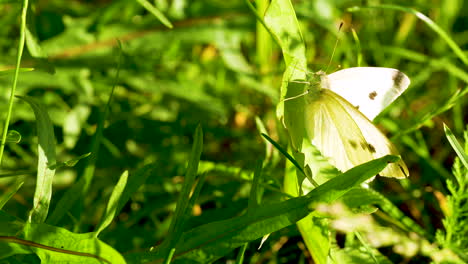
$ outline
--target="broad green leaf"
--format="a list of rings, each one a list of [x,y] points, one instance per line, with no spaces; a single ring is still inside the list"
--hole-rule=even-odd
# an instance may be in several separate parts
[[[267,234],[274,232],[293,224],[307,216],[318,203],[330,203],[338,198],[354,187],[359,185],[369,178],[377,174],[390,162],[395,162],[399,158],[392,156],[387,156],[356,167],[314,189],[307,195],[290,199],[282,202],[258,206],[249,213],[226,220],[209,223],[195,228],[184,233],[176,246],[175,263],[207,263],[217,259],[243,244],[260,238]],[[164,251],[157,248],[153,253],[133,254],[128,255],[127,260],[131,263],[139,263],[147,261],[154,261],[165,257]]]
[[[14,241],[19,233],[20,234],[24,227],[24,222],[17,218],[8,214],[2,210],[0,210],[0,259],[3,259],[7,257],[12,255],[23,254],[31,254],[33,253],[29,247],[21,244],[13,243],[9,243],[10,241]]]
[[[313,213],[312,213],[297,223],[298,228],[310,253],[313,257],[314,260],[319,260],[316,262],[325,263],[330,250],[331,242],[328,235],[329,231],[329,220],[325,218],[317,216]]]
[[[85,233],[81,234],[73,233],[63,228],[56,227],[45,224],[27,224],[24,229],[23,243],[26,243],[39,257],[42,263],[98,263],[121,264],[126,263],[123,257],[114,249],[105,243],[96,238],[94,233]]]
[[[286,65],[286,70],[283,76],[281,88],[281,101],[278,106],[277,111],[278,119],[282,121],[284,125],[290,134],[294,148],[299,149],[302,145],[305,130],[304,125],[304,106],[303,99],[283,101],[286,98],[291,98],[303,93],[305,88],[304,84],[294,83],[290,81],[299,80],[306,80],[305,69],[307,69],[305,54],[305,45],[291,1],[273,0],[267,10],[264,19],[266,24],[281,47]]]
[[[27,96],[16,96],[19,98],[27,102],[33,109],[36,119],[38,138],[38,162],[36,186],[33,209],[30,212],[28,221],[34,223],[40,223],[44,222],[47,216],[50,204],[50,201],[52,193],[52,184],[55,173],[54,169],[49,168],[49,164],[56,164],[55,141],[55,137],[52,123],[47,112],[46,107],[32,98]]]

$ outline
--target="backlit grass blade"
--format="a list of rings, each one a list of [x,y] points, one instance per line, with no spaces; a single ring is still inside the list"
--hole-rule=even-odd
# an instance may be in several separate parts
[[[455,136],[447,125],[444,124],[444,130],[447,138],[450,144],[454,150],[457,154],[461,161],[468,170],[468,157],[463,147],[458,141]]]
[[[37,173],[36,188],[34,198],[34,205],[30,213],[28,221],[34,223],[43,223],[48,215],[50,201],[52,194],[52,188],[53,178],[55,174],[55,169],[50,168],[49,164],[56,164],[56,153],[55,138],[53,126],[48,114],[45,106],[41,104],[32,98],[27,96],[19,96],[17,97],[25,101],[30,105],[34,112],[36,119],[38,138],[38,158]]]

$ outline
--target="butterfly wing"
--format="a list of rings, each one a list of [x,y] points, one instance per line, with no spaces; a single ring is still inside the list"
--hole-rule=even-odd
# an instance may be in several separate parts
[[[372,153],[366,149],[362,149],[361,143],[366,141],[358,126],[346,109],[342,105],[339,99],[330,90],[322,89],[318,97],[308,101],[305,111],[305,122],[307,134],[313,145],[315,145],[325,157],[329,158],[330,163],[342,171],[345,171],[357,165],[373,159]]]
[[[312,142],[321,152],[324,156],[329,158],[332,164],[342,171],[345,171],[353,167],[388,154],[400,155],[393,145],[377,127],[351,104],[342,97],[327,89],[322,89],[312,96],[308,101],[305,111],[306,125],[306,130],[309,138]],[[407,167],[401,159],[399,162],[390,164],[379,174],[388,177],[403,178],[409,175]]]
[[[384,109],[391,103],[402,93],[406,90],[410,83],[409,78],[403,73],[395,69],[379,67],[355,67],[338,71],[328,75],[328,88],[348,101],[354,106],[370,120],[372,120]]]
[[[355,107],[339,96],[335,94],[334,96],[341,102],[341,105],[351,117],[357,125],[365,140],[365,145],[367,145],[369,151],[372,153],[373,159],[377,159],[386,155],[391,155],[400,156],[400,155],[397,149],[381,131],[365,116],[361,112],[357,111]],[[386,168],[378,174],[382,176],[398,178],[404,178],[409,176],[408,168],[402,159],[397,162],[388,164]],[[348,151],[352,151],[349,148]]]

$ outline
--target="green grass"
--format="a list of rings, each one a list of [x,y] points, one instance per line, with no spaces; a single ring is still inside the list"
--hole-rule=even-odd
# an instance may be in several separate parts
[[[468,90],[468,4],[460,0],[415,2],[387,1],[382,6],[376,1],[239,1],[24,1],[0,1],[0,107],[2,135],[0,151],[0,263],[385,263],[464,263],[468,262],[467,195],[468,173],[468,138],[466,94]],[[360,185],[396,158],[387,156],[356,167],[344,173],[337,171],[308,144],[302,145],[302,152],[293,151],[303,138],[303,100],[290,100],[287,105],[281,100],[303,92],[304,84],[288,81],[307,79],[307,72],[329,69],[328,73],[357,65],[397,68],[411,77],[411,85],[405,93],[373,121],[396,145],[410,172],[410,178],[401,180],[378,177],[365,188]],[[318,175],[317,168],[324,166],[327,173]]]

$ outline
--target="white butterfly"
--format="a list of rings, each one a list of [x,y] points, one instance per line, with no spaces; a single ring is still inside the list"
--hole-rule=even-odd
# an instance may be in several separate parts
[[[305,122],[307,135],[311,141],[331,163],[341,171],[345,171],[355,166],[388,154],[400,156],[397,149],[377,127],[370,121],[399,96],[410,84],[409,78],[403,73],[395,69],[375,67],[357,67],[346,69],[327,75],[323,71],[315,74],[320,80],[306,93]],[[401,159],[399,162],[390,164],[379,174],[388,177],[403,178],[409,176],[408,168]]]

